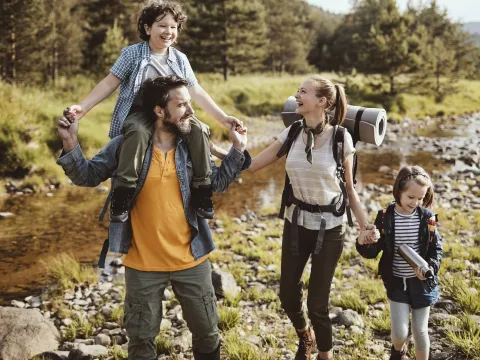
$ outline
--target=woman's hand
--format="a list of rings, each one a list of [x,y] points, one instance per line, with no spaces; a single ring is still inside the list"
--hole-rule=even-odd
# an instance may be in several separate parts
[[[359,236],[358,241],[360,245],[371,244],[376,243],[378,240],[379,236],[379,232],[376,228],[375,225],[368,225],[366,230],[361,230]]]

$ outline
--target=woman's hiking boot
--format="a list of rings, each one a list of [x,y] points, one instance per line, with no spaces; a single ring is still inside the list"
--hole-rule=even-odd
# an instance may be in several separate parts
[[[299,340],[298,349],[294,360],[311,360],[311,355],[314,350],[316,346],[315,335],[313,330],[310,326],[308,329],[302,332],[296,330],[298,337],[299,335]]]

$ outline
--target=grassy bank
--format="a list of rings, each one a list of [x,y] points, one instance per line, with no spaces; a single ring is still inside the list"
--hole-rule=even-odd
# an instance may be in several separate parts
[[[60,168],[54,164],[55,154],[62,148],[56,132],[56,120],[66,106],[81,101],[95,85],[95,80],[82,77],[77,77],[69,80],[61,79],[55,87],[43,88],[13,87],[0,81],[0,156],[2,160],[0,167],[0,177],[23,179],[33,187],[43,183],[50,176],[62,177]],[[260,118],[265,115],[281,113],[285,99],[294,93],[305,76],[249,75],[233,77],[226,83],[217,75],[201,74],[198,79],[216,102],[228,113],[243,119],[247,116]],[[386,108],[391,119],[398,120],[405,116],[418,119],[427,116],[462,114],[480,110],[480,81],[461,81],[459,87],[459,91],[446,98],[443,103],[437,104],[429,97],[407,94],[390,97],[380,94],[384,90],[381,83],[374,87],[367,85],[364,77],[358,76],[347,81],[332,74],[323,74],[327,77],[339,82],[346,82],[350,103],[373,107],[377,106]],[[96,151],[108,140],[107,136],[112,112],[117,96],[114,95],[93,109],[81,122],[80,138],[83,149],[90,155]],[[225,135],[225,130],[205,112],[197,109],[197,116],[211,126],[213,136],[218,139]]]

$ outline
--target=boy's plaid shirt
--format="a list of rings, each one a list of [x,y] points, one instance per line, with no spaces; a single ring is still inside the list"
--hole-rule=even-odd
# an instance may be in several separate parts
[[[123,123],[127,116],[134,101],[135,97],[141,86],[142,77],[145,67],[150,62],[150,49],[147,42],[142,42],[123,48],[120,56],[110,70],[111,73],[121,79],[120,90],[119,95],[113,113],[109,134],[111,139],[121,134]],[[168,53],[167,63],[176,75],[186,80],[189,87],[195,85],[197,81],[190,64],[186,55],[174,48],[170,47]]]

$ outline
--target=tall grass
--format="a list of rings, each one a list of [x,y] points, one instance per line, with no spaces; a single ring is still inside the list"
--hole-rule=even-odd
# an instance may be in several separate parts
[[[50,175],[61,176],[61,171],[54,161],[61,144],[56,132],[56,122],[65,107],[79,102],[88,95],[95,85],[96,81],[86,77],[78,76],[71,79],[61,78],[55,87],[43,88],[15,87],[0,81],[0,157],[6,159],[0,165],[0,175],[20,178],[33,175],[46,176]],[[291,76],[287,75],[265,74],[245,75],[232,77],[225,83],[220,76],[201,73],[198,77],[202,85],[221,108],[228,114],[244,119],[248,116],[256,117],[256,121],[267,115],[280,113],[287,97],[294,94],[306,75]],[[459,90],[446,98],[443,103],[437,104],[433,98],[418,95],[406,94],[393,97],[384,95],[381,85],[376,91],[365,81],[365,77],[360,75],[353,79],[343,79],[334,74],[322,74],[326,77],[346,84],[350,103],[373,107],[377,106],[386,108],[391,118],[396,119],[406,116],[414,118],[440,114],[458,114],[480,110],[480,81],[460,81]],[[80,123],[80,141],[83,149],[90,156],[107,142],[111,116],[118,94],[116,93],[98,105],[85,116]],[[227,133],[226,129],[201,109],[195,107],[198,117],[211,127],[213,138],[224,138]]]
[[[93,282],[97,281],[97,275],[91,267],[81,265],[77,259],[71,254],[65,253],[61,253],[47,261],[41,261],[41,264],[44,266],[47,277],[60,287],[61,290],[74,288],[75,284],[79,284],[85,282]]]

